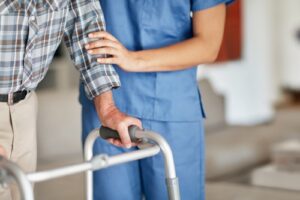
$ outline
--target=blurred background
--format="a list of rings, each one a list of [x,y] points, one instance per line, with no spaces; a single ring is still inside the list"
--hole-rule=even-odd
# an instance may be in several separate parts
[[[229,7],[224,41],[217,63],[212,65],[199,66],[198,75],[199,82],[207,114],[206,126],[207,186],[207,200],[300,200],[300,11],[300,0],[239,0]],[[38,139],[38,166],[39,170],[80,162],[82,158],[80,138],[81,130],[80,107],[78,100],[78,94],[79,76],[69,59],[63,45],[58,52],[46,78],[38,88],[39,106]],[[65,178],[38,184],[36,186],[37,199],[42,200],[72,200],[83,200],[83,175],[77,175]]]

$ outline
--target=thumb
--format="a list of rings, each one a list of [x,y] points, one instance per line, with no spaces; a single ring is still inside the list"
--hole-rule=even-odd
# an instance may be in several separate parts
[[[143,129],[142,123],[139,119],[135,118],[130,118],[128,123],[131,125],[134,125],[141,129]]]

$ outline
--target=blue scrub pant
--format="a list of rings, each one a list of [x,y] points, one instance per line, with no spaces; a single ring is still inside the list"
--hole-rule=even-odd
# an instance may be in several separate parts
[[[198,122],[166,122],[141,119],[144,128],[148,130],[152,130],[161,134],[168,142],[173,152],[176,166],[176,171],[179,178],[181,197],[182,200],[205,200],[205,194],[204,143],[204,133],[202,120]],[[161,153],[159,155],[141,160],[128,163],[101,170],[94,173],[94,200],[141,200],[144,195],[147,200],[168,200],[165,183],[164,162]],[[92,101],[90,101],[82,95],[81,100],[82,106],[83,142],[90,131],[100,126],[100,124]],[[95,144],[94,150],[94,154],[106,153],[109,155],[113,155],[136,150],[136,148],[127,149],[116,147],[108,143],[104,140],[98,139]]]

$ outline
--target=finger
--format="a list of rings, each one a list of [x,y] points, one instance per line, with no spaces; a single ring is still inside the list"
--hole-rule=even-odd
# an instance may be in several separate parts
[[[119,63],[120,63],[118,58],[114,57],[110,58],[98,58],[97,61],[98,63],[103,64],[115,64],[119,65]]]
[[[130,148],[131,146],[131,142],[128,130],[128,126],[127,123],[121,123],[118,128],[118,132],[120,136],[120,138],[122,142],[122,143],[126,148]]]
[[[132,125],[135,125],[139,127],[141,129],[143,129],[142,123],[139,119],[135,118],[130,118],[130,122],[128,122]]]
[[[109,139],[106,140],[106,141],[115,146],[121,147],[125,147],[124,146],[121,142],[120,140],[111,138]]]
[[[90,50],[88,50],[88,53],[92,55],[100,55],[105,54],[109,55],[118,56],[120,53],[120,51],[116,50],[118,49],[107,47],[103,48],[98,48]]]
[[[125,148],[124,147],[124,146],[120,140],[116,139],[115,141],[114,139],[114,144],[117,146]]]
[[[120,140],[116,139],[114,139],[112,144],[118,147],[120,147],[124,148],[124,146]]]
[[[114,142],[114,139],[112,138],[110,138],[106,140],[107,142],[112,143]]]
[[[115,139],[111,138],[106,140],[108,141],[108,142],[116,146],[125,148],[125,147],[119,139]],[[132,146],[137,146],[138,144],[139,143],[132,142],[132,144],[131,142]]]
[[[134,125],[138,126],[141,130],[142,128],[143,130],[142,123],[139,119],[131,117],[128,119],[128,122],[129,126]],[[132,146],[137,146],[139,143],[132,142],[132,144],[131,142]]]
[[[134,142],[133,144],[132,142],[132,146],[138,146],[138,143]]]
[[[92,42],[91,42],[86,45],[85,46],[86,49],[91,49],[101,47],[110,47],[114,48],[119,49],[122,47],[120,43],[115,41],[104,39],[106,40],[99,40]]]
[[[106,139],[107,142],[113,145],[114,145],[114,139],[110,138],[111,139]]]
[[[89,38],[103,38],[108,39],[114,41],[118,41],[114,36],[107,32],[103,31],[99,31],[99,32],[90,33],[89,36]]]

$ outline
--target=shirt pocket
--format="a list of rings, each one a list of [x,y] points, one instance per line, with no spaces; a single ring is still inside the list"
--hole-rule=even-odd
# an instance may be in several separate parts
[[[67,8],[68,5],[70,0],[38,0],[43,3],[42,4],[42,5],[45,9],[53,11],[59,11],[59,10]]]
[[[158,34],[171,41],[178,39],[184,32],[184,30],[188,23],[190,23],[190,12],[188,4],[188,1],[184,0],[155,0],[151,1],[147,0],[144,5],[143,22],[144,28],[149,30],[155,34]]]

